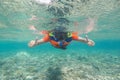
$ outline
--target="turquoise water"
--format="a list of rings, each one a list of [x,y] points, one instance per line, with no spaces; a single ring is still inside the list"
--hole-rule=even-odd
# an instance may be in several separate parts
[[[26,0],[28,1],[20,0],[0,0],[0,80],[120,80],[120,31],[120,1],[118,0],[106,0],[108,1],[100,0],[64,0],[53,0],[53,3],[50,5],[41,4],[35,0]],[[76,31],[74,24],[76,21],[79,23],[78,28],[79,26],[78,31],[81,31],[83,27],[87,26],[85,19],[89,17],[94,18],[96,18],[95,25],[94,29],[89,33],[87,34],[89,38],[95,41],[95,46],[91,47],[85,44],[80,42],[72,41],[65,51],[63,50],[55,48],[49,43],[42,44],[33,48],[29,48],[27,43],[31,40],[36,38],[37,35],[40,38],[44,36],[33,34],[33,31],[29,30],[29,26],[33,25],[39,30],[49,30],[53,28],[55,26],[60,24],[58,23],[49,24],[53,19],[60,18],[60,17],[64,17],[70,21],[69,25],[65,24],[61,24],[65,26],[70,30]],[[58,7],[62,11],[65,13],[58,14],[60,13],[48,11],[48,7]],[[70,11],[66,11],[65,12],[63,8],[60,8],[66,6],[67,6]],[[36,16],[38,20],[30,20],[32,16]],[[84,34],[80,34],[80,36],[85,37]],[[72,7],[68,6],[70,5],[74,7]],[[52,14],[54,13],[55,15]]]

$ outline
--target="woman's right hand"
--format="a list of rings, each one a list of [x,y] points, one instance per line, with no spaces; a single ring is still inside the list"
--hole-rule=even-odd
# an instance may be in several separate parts
[[[35,40],[31,40],[28,44],[29,47],[34,47],[35,45]]]
[[[90,46],[94,46],[95,44],[95,42],[91,40],[88,40],[87,44]]]

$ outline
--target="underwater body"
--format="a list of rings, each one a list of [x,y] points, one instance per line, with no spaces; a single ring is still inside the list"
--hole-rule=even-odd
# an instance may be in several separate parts
[[[47,1],[39,0],[0,0],[0,80],[120,80],[120,31],[120,0],[77,0],[45,0]],[[79,36],[85,37],[86,35],[95,42],[95,46],[91,47],[81,42],[73,41],[68,45],[66,50],[58,49],[52,46],[49,42],[36,46],[32,48],[28,47],[28,41],[35,40],[37,36],[40,40],[44,35],[38,34],[34,31],[29,28],[34,25],[36,29],[40,31],[45,30],[49,30],[53,29],[58,25],[64,26],[70,31],[76,31],[80,33]],[[88,18],[95,18],[95,23],[94,28],[90,31],[86,33],[82,32],[86,27],[89,23]]]

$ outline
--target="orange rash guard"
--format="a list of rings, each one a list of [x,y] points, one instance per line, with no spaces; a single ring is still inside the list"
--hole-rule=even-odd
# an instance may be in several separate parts
[[[58,47],[60,47],[58,42],[54,40],[51,40],[49,34],[45,34],[45,36],[43,38],[44,42],[50,42],[53,46]],[[76,32],[72,32],[72,40],[78,40],[78,33]],[[71,42],[65,42],[64,45],[66,46]]]

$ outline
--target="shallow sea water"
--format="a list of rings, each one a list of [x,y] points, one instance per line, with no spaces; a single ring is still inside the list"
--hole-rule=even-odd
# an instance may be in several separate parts
[[[38,36],[31,31],[29,30],[29,26],[32,25],[36,26],[38,30],[45,30],[50,28],[44,26],[52,26],[48,24],[50,20],[57,17],[55,17],[45,10],[48,8],[48,5],[42,5],[37,2],[34,2],[38,0],[30,0],[26,1],[22,0],[0,0],[0,80],[120,80],[120,25],[120,1],[118,0],[113,0],[115,1],[110,0],[104,1],[105,0],[98,1],[100,0],[77,0],[74,2],[74,0],[61,0],[62,1],[69,1],[67,2],[73,1],[75,9],[73,11],[74,14],[69,15],[65,15],[64,17],[69,19],[70,20],[70,24],[68,28],[73,29],[74,29],[73,22],[77,21],[78,22],[82,24],[78,27],[85,26],[82,22],[85,19],[89,17],[94,17],[98,20],[95,23],[95,29],[89,33],[88,34],[89,38],[95,41],[95,46],[91,47],[83,43],[72,41],[65,51],[63,50],[55,48],[49,43],[47,43],[31,48],[28,47],[28,42]],[[36,16],[38,20],[30,20],[30,18],[34,15]],[[78,4],[77,5],[76,1],[83,1]],[[43,37],[41,36],[41,34],[39,38]],[[55,0],[55,1],[59,1],[59,0]],[[84,38],[84,35],[80,35],[83,36]],[[58,6],[57,2],[56,3]],[[80,8],[80,13],[79,11]]]

